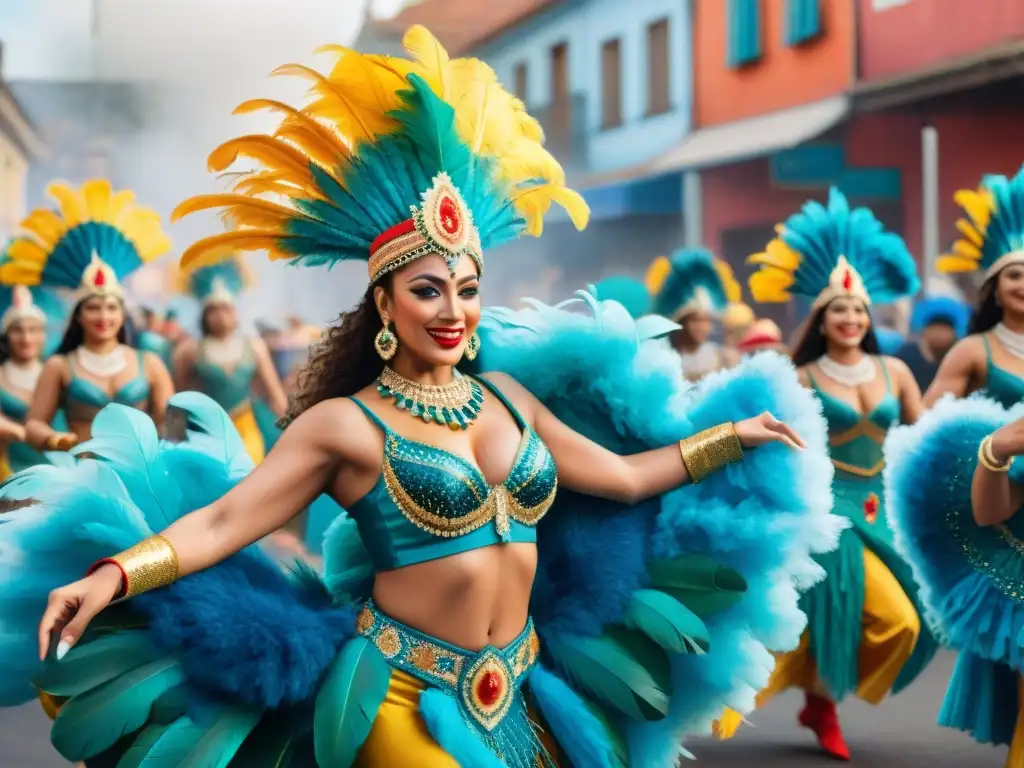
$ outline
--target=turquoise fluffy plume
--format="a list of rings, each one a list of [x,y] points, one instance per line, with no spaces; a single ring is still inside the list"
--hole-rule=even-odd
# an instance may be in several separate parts
[[[249,278],[244,266],[240,261],[238,256],[195,269],[188,273],[186,280],[189,294],[202,303],[218,290],[224,290],[233,297],[240,295],[248,286]]]

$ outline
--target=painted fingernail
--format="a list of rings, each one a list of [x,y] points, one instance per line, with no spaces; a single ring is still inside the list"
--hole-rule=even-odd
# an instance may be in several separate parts
[[[66,638],[59,641],[56,651],[56,659],[59,661],[63,659],[69,651],[71,647],[71,638]]]

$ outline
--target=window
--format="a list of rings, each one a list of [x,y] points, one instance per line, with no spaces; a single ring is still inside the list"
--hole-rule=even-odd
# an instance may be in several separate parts
[[[619,39],[604,42],[601,51],[602,105],[602,128],[607,129],[622,126],[622,110],[621,43]]]
[[[527,102],[527,66],[525,62],[520,62],[515,66],[514,75],[514,93],[519,99],[525,103]]]
[[[647,115],[655,115],[670,111],[670,95],[669,26],[668,18],[649,24],[647,31],[648,55],[648,78]]]
[[[741,67],[756,61],[762,56],[761,25],[761,0],[728,0],[728,66],[733,67]]]
[[[786,26],[786,44],[791,45],[798,45],[811,40],[818,36],[822,31],[820,7],[820,0],[788,0]]]
[[[568,60],[568,46],[565,42],[551,48],[551,116],[553,132],[556,138],[566,139],[570,132],[570,110]]]

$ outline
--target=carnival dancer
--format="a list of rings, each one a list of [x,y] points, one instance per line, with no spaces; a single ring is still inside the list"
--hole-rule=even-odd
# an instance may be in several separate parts
[[[30,563],[45,555],[47,568],[0,568],[0,704],[35,695],[64,696],[50,737],[64,756],[180,765],[271,764],[401,766],[663,766],[676,762],[681,737],[703,731],[726,703],[747,710],[772,661],[764,643],[797,642],[802,623],[793,581],[816,574],[810,552],[832,546],[843,521],[829,514],[824,426],[787,360],[768,356],[698,387],[685,387],[675,354],[647,340],[622,306],[581,295],[581,311],[545,306],[482,313],[479,294],[486,250],[523,233],[541,234],[542,215],[558,202],[582,228],[589,212],[540,143],[540,127],[479,60],[452,60],[425,29],[414,26],[404,39],[414,61],[367,56],[332,46],[339,62],[327,77],[299,65],[281,69],[311,78],[316,98],[299,111],[271,101],[248,102],[240,111],[267,106],[286,115],[274,135],[235,138],[213,152],[209,165],[219,172],[241,155],[261,167],[236,179],[234,193],[193,198],[178,213],[225,207],[240,229],[200,241],[183,254],[186,267],[216,260],[226,248],[259,249],[301,265],[367,260],[369,286],[362,302],[328,330],[303,374],[287,428],[272,454],[255,471],[225,413],[198,392],[174,397],[167,441],[159,441],[142,413],[115,404],[102,412],[73,469],[32,468],[4,485],[0,549]],[[349,512],[327,531],[323,580],[306,570],[289,577],[249,546],[326,490]],[[53,659],[30,686],[53,630],[59,639]],[[279,201],[256,197],[269,183]],[[54,589],[40,624],[41,597]],[[88,562],[106,557],[83,579]]]
[[[61,343],[40,374],[27,418],[27,441],[38,449],[63,450],[90,436],[90,426],[97,413],[108,403],[123,403],[144,410],[161,423],[173,386],[168,371],[156,355],[131,348],[126,344],[124,291],[121,281],[144,263],[166,252],[171,247],[156,212],[136,205],[131,190],[114,192],[106,180],[89,180],[79,190],[57,181],[46,190],[58,203],[58,210],[35,209],[20,225],[24,235],[13,242],[0,269],[0,282],[73,290],[73,308]],[[70,431],[56,431],[51,424],[58,409],[63,409]]]
[[[241,333],[235,302],[240,293],[252,284],[251,271],[238,255],[232,255],[219,263],[179,272],[178,289],[193,296],[201,305],[201,337],[199,341],[187,340],[178,345],[174,353],[174,374],[178,390],[197,390],[208,395],[229,413],[254,463],[262,461],[267,447],[254,412],[254,385],[259,384],[275,417],[282,418],[287,410],[287,398],[268,350],[262,339]]]
[[[140,350],[156,354],[168,370],[173,370],[173,355],[174,345],[162,333],[162,319],[154,308],[144,307],[139,312],[140,320],[139,329],[134,340],[135,345]]]
[[[51,291],[39,288],[31,289],[22,285],[0,286],[0,440],[3,444],[3,453],[0,459],[0,479],[5,479],[14,472],[49,460],[45,454],[36,450],[26,442],[26,417],[43,365],[42,361],[59,341],[65,310],[62,301]]]
[[[647,271],[645,282],[652,297],[652,312],[679,323],[680,329],[670,337],[673,346],[681,355],[685,377],[692,382],[697,381],[710,373],[735,365],[739,355],[710,340],[715,321],[732,301],[739,300],[740,289],[728,264],[715,258],[707,249],[680,249],[669,258],[661,257],[653,262]]]
[[[1024,176],[1020,172],[1013,178],[987,175],[978,191],[958,192],[956,198],[967,214],[957,225],[961,238],[938,266],[946,272],[983,270],[986,279],[972,323],[973,334],[957,344],[945,357],[929,394],[938,402],[915,427],[896,431],[885,447],[891,462],[886,479],[898,544],[915,569],[930,615],[947,644],[960,652],[939,715],[940,725],[965,731],[980,743],[1010,744],[1007,768],[1024,766],[1024,651],[1021,643],[1024,518],[1018,513],[1024,503],[1024,463],[1016,459],[1024,452],[1021,397],[1024,392],[1024,350],[1014,342],[1024,325]],[[946,392],[959,395],[976,390],[985,395],[964,399],[940,398]]]
[[[945,357],[925,397],[925,404],[929,407],[945,394],[961,397],[982,389],[988,396],[1008,408],[1024,398],[1024,253],[1021,249],[1021,230],[1011,213],[1023,207],[1020,200],[1024,193],[1024,167],[1012,179],[1002,176],[986,176],[978,190],[961,190],[954,196],[966,215],[957,224],[963,236],[955,242],[952,253],[940,259],[936,266],[943,273],[982,272],[985,280],[967,337],[955,345]]]
[[[930,660],[937,646],[927,629],[921,627],[921,606],[911,568],[895,552],[883,497],[884,439],[889,430],[898,424],[915,422],[921,414],[921,395],[909,370],[902,362],[879,355],[871,324],[870,306],[913,296],[920,286],[913,259],[899,236],[886,232],[867,208],[851,209],[841,192],[831,189],[827,207],[812,201],[786,220],[765,250],[749,259],[760,268],[749,279],[753,297],[760,302],[786,302],[796,295],[811,302],[811,317],[792,354],[801,379],[820,399],[829,427],[830,452],[835,469],[833,511],[852,521],[852,527],[843,533],[838,549],[818,559],[828,578],[803,594],[801,606],[808,616],[808,630],[798,650],[781,657],[767,689],[759,696],[759,705],[790,686],[803,689],[807,699],[798,721],[813,731],[827,754],[845,760],[851,756],[835,708],[850,693],[874,705],[909,684]]]

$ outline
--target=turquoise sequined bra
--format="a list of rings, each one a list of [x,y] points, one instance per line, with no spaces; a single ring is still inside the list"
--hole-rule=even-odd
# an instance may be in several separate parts
[[[116,403],[144,409],[148,402],[150,390],[144,367],[144,352],[140,350],[137,354],[138,371],[136,377],[122,385],[112,396],[100,386],[89,380],[77,376],[73,355],[66,356],[71,373],[71,378],[62,395],[62,403],[68,422],[91,422],[97,413],[108,404]]]
[[[480,383],[508,408],[522,431],[520,446],[508,476],[502,484],[490,486],[477,466],[463,457],[425,443],[404,438],[389,427],[360,400],[351,398],[384,433],[385,443],[381,473],[372,489],[349,509],[377,571],[390,570],[505,542],[536,542],[536,526],[552,504],[557,489],[557,471],[552,456],[538,435],[529,427],[504,395],[491,383],[481,378]]]
[[[1024,379],[998,366],[993,362],[988,334],[981,334],[986,353],[987,371],[987,380],[984,392],[992,399],[998,402],[1006,408],[1012,407],[1024,399]]]

